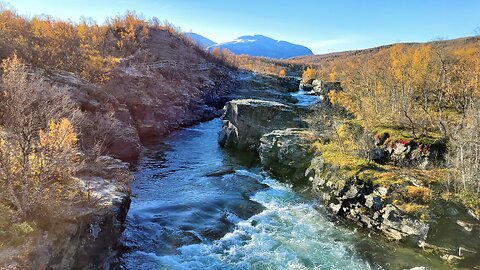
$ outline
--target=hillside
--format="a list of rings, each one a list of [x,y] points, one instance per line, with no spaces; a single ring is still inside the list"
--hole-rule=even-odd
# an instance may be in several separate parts
[[[331,61],[336,60],[342,60],[361,56],[367,58],[379,52],[386,50],[397,44],[390,44],[377,47],[360,50],[338,52],[316,55],[298,56],[288,60],[290,62],[295,63],[310,64],[314,65]],[[462,38],[448,40],[437,40],[429,42],[423,43],[397,43],[409,47],[414,47],[426,44],[441,48],[449,49],[470,44],[476,43],[480,41],[480,37],[466,37]]]

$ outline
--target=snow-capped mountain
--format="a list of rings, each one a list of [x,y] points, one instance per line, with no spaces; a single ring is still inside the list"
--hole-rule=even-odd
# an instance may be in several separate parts
[[[208,47],[210,50],[218,46],[221,49],[226,48],[236,54],[245,54],[253,56],[260,56],[279,59],[284,59],[298,56],[309,55],[313,55],[313,52],[308,48],[304,46],[290,43],[285,41],[280,41],[261,35],[255,35],[253,36],[242,36],[232,41],[218,44]]]
[[[313,55],[312,51],[308,48],[304,46],[290,43],[285,41],[279,41],[262,35],[244,36],[239,37],[231,41],[217,44],[213,41],[203,36],[192,32],[184,33],[191,37],[194,41],[198,42],[201,46],[212,50],[217,47],[221,49],[227,48],[227,49],[236,54],[242,54],[280,59],[284,59],[299,56]]]

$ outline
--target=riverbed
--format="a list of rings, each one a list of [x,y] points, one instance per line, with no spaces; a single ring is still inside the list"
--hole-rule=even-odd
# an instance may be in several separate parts
[[[146,152],[134,169],[135,180],[132,185],[132,200],[121,242],[123,247],[119,252],[118,260],[111,268],[118,269],[407,269],[419,266],[426,266],[430,269],[449,269],[433,257],[427,257],[417,250],[384,241],[381,237],[347,226],[338,220],[330,217],[320,203],[310,196],[308,187],[295,187],[275,180],[262,171],[257,157],[253,153],[233,152],[221,148],[216,141],[221,125],[221,119],[216,119],[172,133],[166,140],[148,143]],[[313,101],[309,96],[309,101],[300,100],[302,107]]]

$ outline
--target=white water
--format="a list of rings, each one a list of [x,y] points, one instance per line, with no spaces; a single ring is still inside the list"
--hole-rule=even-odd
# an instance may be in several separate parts
[[[267,208],[263,211],[247,220],[242,220],[231,215],[230,220],[236,223],[235,229],[220,239],[210,242],[183,246],[177,249],[177,255],[158,256],[153,253],[146,253],[132,254],[133,257],[142,258],[141,262],[135,260],[130,262],[127,269],[374,269],[355,252],[354,244],[358,239],[353,232],[336,225],[327,219],[325,215],[313,207],[313,203],[301,197],[287,185],[282,184],[271,178],[265,178],[247,171],[240,171],[236,173],[252,176],[269,185],[268,189],[257,192],[252,198]]]

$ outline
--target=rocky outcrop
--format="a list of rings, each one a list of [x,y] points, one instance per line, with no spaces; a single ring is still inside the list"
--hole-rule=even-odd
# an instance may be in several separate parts
[[[303,81],[301,82],[299,88],[302,90],[311,92],[313,94],[320,96],[320,99],[326,104],[330,104],[328,93],[331,91],[340,91],[342,90],[341,83],[337,81],[324,81],[313,79],[309,79],[311,80]]]
[[[295,183],[305,182],[305,170],[309,167],[312,154],[311,146],[316,138],[314,132],[303,129],[290,129],[273,131],[262,136],[260,140],[259,154],[263,168],[267,170],[271,175],[278,179],[285,180]]]
[[[410,217],[397,207],[391,203],[389,199],[390,193],[389,189],[359,181],[354,177],[343,175],[341,171],[324,161],[320,155],[316,155],[312,160],[310,166],[306,172],[310,180],[315,191],[319,196],[330,211],[335,215],[341,216],[354,221],[364,227],[381,232],[388,238],[396,240],[405,240],[410,239],[417,242],[426,238],[429,228],[428,224],[417,219]]]
[[[314,87],[313,83],[314,79],[311,79],[307,80],[302,80],[299,85],[299,89],[305,91],[311,91],[315,88]]]
[[[300,78],[294,77],[280,77],[278,79],[280,87],[285,89],[289,92],[294,92],[299,90],[299,88]]]
[[[142,150],[142,141],[163,136],[176,129],[220,116],[220,110],[229,98],[225,96],[231,93],[237,82],[235,80],[236,72],[225,66],[214,64],[203,52],[199,53],[191,44],[187,44],[167,31],[151,29],[146,46],[141,53],[136,53],[126,58],[111,71],[105,83],[97,84],[81,79],[79,75],[70,72],[54,70],[37,70],[42,76],[57,85],[68,88],[71,98],[86,116],[87,121],[93,120],[90,126],[92,132],[81,129],[81,141],[95,139],[87,138],[90,134],[103,134],[100,139],[106,149],[105,153],[120,159],[130,161],[139,156]],[[151,64],[159,61],[166,61],[175,64],[166,68],[156,68]],[[194,67],[203,65],[211,68],[200,70]],[[94,122],[94,118],[108,119],[108,121]],[[187,61],[189,65],[179,65]]]
[[[298,118],[292,107],[277,102],[251,99],[243,99],[241,100],[234,100],[227,103],[225,107],[225,112],[222,118],[223,122],[223,126],[218,139],[219,144],[223,146],[238,149],[249,149],[256,150],[260,143],[260,138],[265,134],[277,129],[282,129],[286,127],[299,127],[304,126],[304,122]]]
[[[404,167],[416,167],[422,169],[443,166],[445,165],[445,157],[447,150],[445,142],[440,140],[426,143],[420,143],[413,140],[400,140],[394,141],[390,139],[388,133],[378,134],[374,136],[376,147],[372,149],[370,153],[371,159],[379,163],[386,163],[390,162],[397,166]]]
[[[20,246],[10,249],[8,258],[3,258],[0,252],[0,269],[34,269],[38,270],[47,269],[102,269],[114,255],[113,250],[122,231],[122,225],[126,217],[130,204],[130,174],[128,164],[107,156],[102,156],[95,162],[86,166],[78,173],[78,186],[90,197],[81,204],[69,205],[58,211],[63,214],[56,217],[50,217],[38,224],[39,229],[32,234],[29,239]]]

